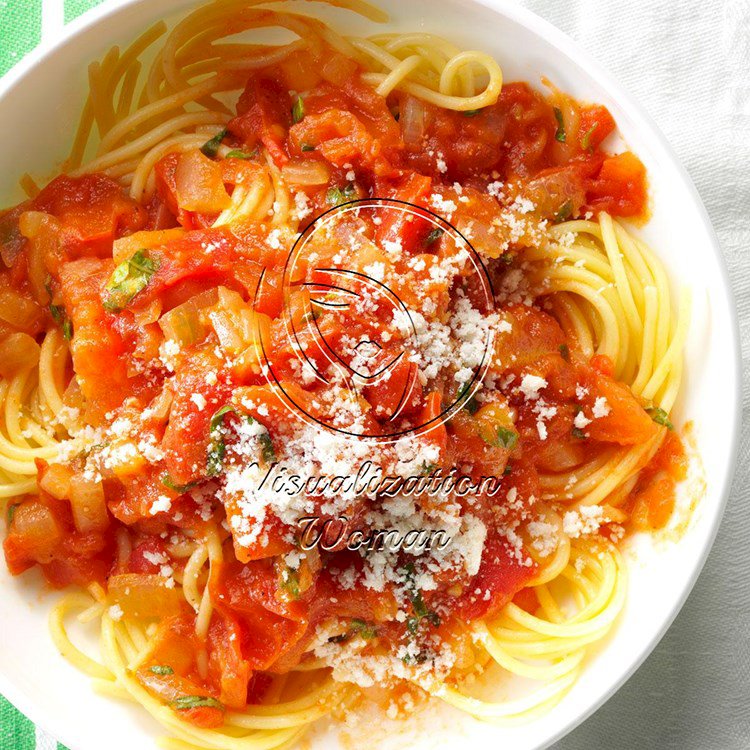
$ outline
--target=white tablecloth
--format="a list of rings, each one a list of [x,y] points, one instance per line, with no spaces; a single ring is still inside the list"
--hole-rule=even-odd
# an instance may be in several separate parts
[[[737,474],[727,511],[709,560],[687,604],[653,654],[617,695],[578,729],[553,747],[557,750],[746,750],[750,747],[750,445],[748,359],[750,355],[750,0],[522,0],[523,4],[569,34],[614,75],[646,108],[670,141],[694,181],[711,216],[730,271],[740,316],[744,366],[743,429]]]

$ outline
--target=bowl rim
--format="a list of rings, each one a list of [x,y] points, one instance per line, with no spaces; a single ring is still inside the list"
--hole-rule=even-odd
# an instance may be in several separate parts
[[[464,0],[470,4],[480,5],[522,26],[563,53],[567,57],[585,69],[594,82],[608,91],[612,99],[647,127],[655,143],[674,169],[688,193],[709,241],[706,251],[710,250],[716,264],[726,313],[731,324],[728,338],[732,349],[733,405],[728,453],[725,458],[723,470],[711,492],[717,499],[710,519],[702,522],[711,525],[698,553],[694,558],[690,574],[682,579],[680,592],[670,613],[638,652],[633,654],[628,667],[618,674],[587,708],[560,725],[557,729],[537,750],[544,750],[577,728],[604,705],[642,665],[661,640],[683,608],[704,566],[715,541],[728,501],[736,469],[742,422],[742,361],[738,312],[728,269],[708,212],[692,179],[667,139],[651,116],[608,70],[567,34],[542,17],[512,0]],[[25,77],[57,50],[73,42],[79,36],[107,18],[134,6],[147,4],[148,0],[105,0],[65,25],[55,39],[45,39],[0,79],[0,109],[6,95],[24,81]],[[79,746],[69,726],[57,726],[36,705],[33,697],[0,672],[0,693],[38,727],[73,750]],[[193,0],[194,7],[202,4],[197,0]]]

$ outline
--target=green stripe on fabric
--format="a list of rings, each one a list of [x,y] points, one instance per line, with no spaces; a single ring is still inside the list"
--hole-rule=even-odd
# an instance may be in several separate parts
[[[35,750],[35,725],[22,714],[8,701],[0,696],[0,750]]]
[[[57,746],[58,750],[68,750],[68,748],[61,743],[57,743],[59,744]]]
[[[65,24],[73,20],[88,10],[100,4],[104,0],[64,0],[65,4]]]
[[[0,75],[4,74],[26,54],[39,44],[41,37],[41,0],[23,0],[23,2],[0,2]]]

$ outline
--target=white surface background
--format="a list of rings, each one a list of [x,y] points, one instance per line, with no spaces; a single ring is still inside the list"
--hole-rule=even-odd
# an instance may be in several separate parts
[[[624,85],[655,119],[695,181],[713,221],[729,267],[741,317],[745,365],[750,355],[750,0],[583,0],[518,0],[574,38]],[[723,524],[708,563],[687,604],[659,646],[632,679],[586,723],[553,747],[558,750],[750,750],[750,432],[750,427],[743,432],[737,478]],[[750,408],[750,391],[746,386],[743,412]]]
[[[601,710],[553,748],[559,750],[747,750],[750,746],[750,423],[750,379],[747,372],[750,355],[750,0],[523,0],[523,4],[571,36],[618,79],[655,119],[693,179],[710,214],[730,272],[740,317],[744,368],[743,428],[736,479],[721,529],[705,569],[681,614],[646,663]]]

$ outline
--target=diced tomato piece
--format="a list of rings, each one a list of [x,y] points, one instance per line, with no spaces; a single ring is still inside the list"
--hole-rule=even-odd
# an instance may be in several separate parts
[[[457,599],[456,610],[464,618],[469,621],[482,617],[486,617],[498,611],[514,597],[536,573],[538,566],[534,563],[528,566],[519,562],[516,552],[507,540],[491,530],[486,541],[479,570],[477,574],[468,585],[466,591]]]
[[[228,131],[241,140],[247,148],[253,149],[260,141],[279,167],[289,159],[284,147],[284,142],[288,129],[292,123],[291,112],[293,103],[288,90],[277,81],[264,76],[251,76],[237,104],[238,116],[228,124]]]
[[[61,175],[44,188],[33,201],[34,210],[45,212],[59,218],[65,227],[65,243],[71,258],[86,254],[105,255],[110,254],[112,241],[121,236],[143,228],[148,218],[144,208],[123,193],[122,188],[106,176],[99,174],[89,174],[75,178]]]

